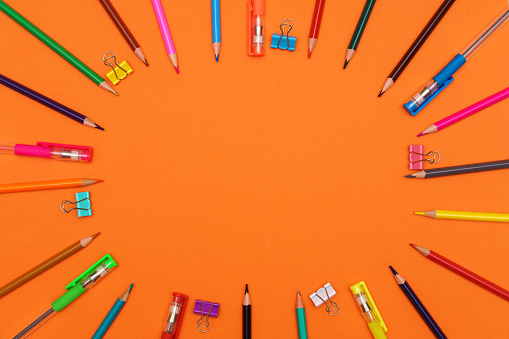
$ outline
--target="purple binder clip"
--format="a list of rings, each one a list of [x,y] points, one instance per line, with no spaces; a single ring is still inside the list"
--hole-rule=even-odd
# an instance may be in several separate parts
[[[192,313],[201,315],[201,316],[197,323],[198,324],[197,328],[200,332],[204,333],[209,331],[210,327],[208,320],[210,316],[217,318],[220,304],[218,303],[211,303],[206,301],[196,300],[194,308]],[[205,325],[201,325],[204,319],[204,315],[206,317],[206,321]]]

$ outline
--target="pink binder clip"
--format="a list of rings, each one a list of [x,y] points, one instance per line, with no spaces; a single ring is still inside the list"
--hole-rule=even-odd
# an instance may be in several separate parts
[[[424,162],[427,162],[431,164],[437,163],[441,161],[441,156],[439,152],[435,151],[431,151],[427,153],[424,153],[424,145],[409,145],[409,169],[415,169],[422,170],[424,166]],[[423,157],[430,156],[433,155],[433,159],[427,159]]]

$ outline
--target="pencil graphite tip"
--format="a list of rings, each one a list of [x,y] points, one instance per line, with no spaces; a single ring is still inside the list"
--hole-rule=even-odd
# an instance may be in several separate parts
[[[245,294],[248,294],[249,292],[248,288],[248,284],[246,284],[245,290]]]
[[[410,246],[414,247],[415,248],[417,246],[415,245],[411,243],[410,242]]]
[[[128,293],[130,293],[132,289],[134,284],[132,282],[130,286],[129,285]]]
[[[100,232],[97,233],[90,236],[92,239],[93,239],[101,234]]]
[[[349,60],[345,60],[344,66],[343,69],[347,69],[346,68],[349,62]]]
[[[101,179],[92,179],[96,182],[102,182],[105,180]]]
[[[413,178],[415,177],[411,174],[409,175],[404,176],[407,178]]]
[[[425,213],[423,212],[415,212],[416,216],[417,215],[425,216]]]
[[[312,53],[309,49],[308,52],[308,58],[310,58]]]
[[[216,55],[215,58],[215,59],[217,63],[219,59],[219,55]]]
[[[148,67],[149,65],[147,60],[145,60],[143,61],[146,66]]]
[[[103,130],[105,129],[100,126],[96,124],[96,127],[95,128],[99,129],[105,131]]]
[[[298,296],[301,296],[300,293],[299,289],[298,292]]]
[[[179,67],[177,66],[175,66],[176,73],[179,74],[180,72],[179,71]]]
[[[378,96],[379,97],[380,97],[386,92],[383,90],[382,89]]]
[[[420,137],[426,134],[423,133],[421,133],[416,136],[418,137]]]
[[[398,275],[398,274],[395,269],[391,266],[389,266],[391,270],[394,275]]]

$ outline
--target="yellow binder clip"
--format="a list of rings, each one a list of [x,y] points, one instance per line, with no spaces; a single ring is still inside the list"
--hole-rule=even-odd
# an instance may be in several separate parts
[[[111,81],[113,85],[115,85],[133,71],[129,64],[124,60],[120,64],[116,61],[116,57],[114,56],[113,52],[108,52],[103,55],[103,60],[105,65],[109,66],[113,69],[106,74],[107,78]],[[110,60],[111,58],[115,65],[113,65]]]

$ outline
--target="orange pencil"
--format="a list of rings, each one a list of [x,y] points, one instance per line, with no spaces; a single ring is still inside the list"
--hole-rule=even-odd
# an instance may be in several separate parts
[[[83,187],[91,185],[97,182],[101,182],[104,180],[100,179],[75,178],[73,179],[67,179],[46,181],[32,182],[23,183],[5,184],[0,184],[0,194],[6,193],[10,193],[23,192],[44,190]]]

